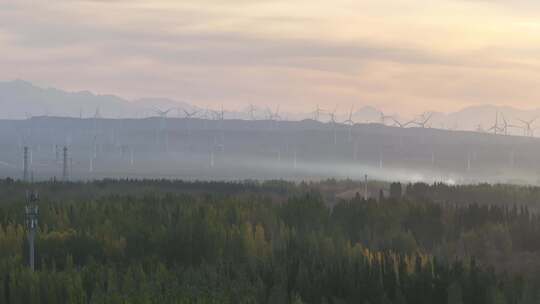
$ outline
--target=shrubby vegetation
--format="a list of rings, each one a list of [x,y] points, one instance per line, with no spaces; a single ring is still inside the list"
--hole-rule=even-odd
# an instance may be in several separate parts
[[[0,303],[346,303],[477,304],[507,303],[524,304],[540,302],[540,218],[528,208],[535,203],[530,195],[537,189],[480,185],[467,188],[420,184],[404,186],[393,184],[391,197],[365,201],[359,195],[349,200],[326,201],[344,182],[331,181],[298,185],[284,182],[244,183],[145,181],[102,181],[90,183],[40,183],[33,186],[41,192],[39,229],[37,241],[37,271],[32,273],[27,268],[27,247],[23,216],[25,184],[10,180],[0,181]],[[518,197],[530,197],[522,206],[518,202],[500,203],[496,194],[492,205],[487,201],[464,201],[463,191],[474,197],[489,198],[494,193],[509,192]]]

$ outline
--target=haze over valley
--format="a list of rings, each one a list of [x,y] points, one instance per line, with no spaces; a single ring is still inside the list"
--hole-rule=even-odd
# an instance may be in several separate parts
[[[0,83],[0,104],[9,111],[1,121],[0,175],[5,176],[21,176],[23,148],[29,146],[32,157],[31,170],[35,180],[62,179],[63,147],[68,148],[69,174],[72,180],[114,177],[147,178],[215,179],[222,180],[268,179],[313,180],[327,178],[344,178],[363,179],[366,174],[371,178],[389,181],[467,183],[479,182],[537,184],[540,174],[539,158],[540,141],[534,137],[534,120],[529,129],[517,125],[520,121],[510,117],[534,117],[535,111],[522,111],[507,107],[486,106],[469,108],[449,114],[427,112],[409,121],[398,115],[385,114],[368,105],[343,113],[318,108],[295,114],[279,110],[279,106],[262,108],[252,106],[237,110],[206,109],[191,103],[157,98],[148,98],[132,101],[110,95],[97,95],[90,92],[67,92],[57,89],[43,89],[21,80]],[[487,127],[473,127],[484,120]]]

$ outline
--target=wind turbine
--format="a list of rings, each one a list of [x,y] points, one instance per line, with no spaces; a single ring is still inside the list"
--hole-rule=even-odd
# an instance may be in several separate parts
[[[223,106],[222,104],[220,110],[216,110],[212,111],[214,120],[223,121],[224,119],[225,112],[223,108]]]
[[[93,159],[92,155],[90,155],[89,160],[89,171],[91,174],[94,170],[94,157]]]
[[[409,125],[413,123],[415,121],[410,121],[403,123],[396,119],[397,118],[392,117],[390,118],[394,121],[394,125],[399,127],[400,128],[405,128]]]
[[[200,111],[196,110],[189,111],[185,109],[182,109],[185,114],[185,120],[186,118],[185,124],[187,125],[187,129],[188,137],[191,133],[191,126],[190,121],[195,118],[195,114],[196,116],[199,112]]]
[[[95,119],[101,119],[102,117],[100,111],[100,107],[96,107],[95,113],[94,116]]]
[[[279,115],[280,108],[279,104],[276,108],[277,109],[273,112],[268,106],[266,113],[267,111],[267,116],[268,120],[274,121],[276,120],[280,120],[281,118],[280,113]]]
[[[334,111],[329,113],[330,118],[330,122],[332,125],[333,133],[334,145],[337,145],[336,127],[336,119],[337,105],[334,109]]]
[[[487,129],[488,133],[489,131],[493,131],[494,134],[497,134],[500,129],[499,126],[499,120],[498,122],[499,114],[497,110],[495,117],[495,120],[494,125]]]
[[[384,125],[385,125],[387,120],[389,119],[393,120],[394,119],[393,117],[389,115],[385,115],[382,111],[378,112],[380,113],[380,123]]]
[[[176,108],[170,108],[166,110],[162,110],[156,107],[154,107],[154,111],[160,118],[160,129],[158,133],[158,139],[159,137],[159,133],[161,133],[161,135],[164,135],[165,143],[165,150],[168,151],[168,137],[167,133],[165,129],[166,125],[166,120],[167,116],[171,111],[175,109]]]
[[[319,106],[318,104],[317,104],[315,111],[312,112],[313,116],[314,114],[314,120],[317,121],[321,121],[319,120],[321,115],[321,114],[325,113],[324,112]]]
[[[501,113],[502,123],[502,128],[501,126],[500,131],[502,131],[504,135],[508,135],[508,128],[521,128],[520,126],[509,124],[506,119],[504,115],[504,114]]]
[[[185,109],[183,109],[184,115],[185,113],[185,118],[190,119],[191,119],[195,118],[195,114],[196,115],[200,112],[197,110],[189,111]]]
[[[208,120],[212,119],[212,111],[206,108],[201,113],[199,117],[203,120],[203,123],[204,129],[207,129],[208,125]]]
[[[510,126],[507,121],[504,115],[504,114],[501,113],[502,123],[502,127],[500,129],[504,135],[508,135],[508,127]]]
[[[276,122],[282,119],[279,113],[280,111],[280,107],[279,104],[276,108],[276,109],[273,113],[272,111],[269,107],[267,110],[267,114],[268,120],[272,122],[272,124],[273,128],[277,128],[277,126]]]
[[[415,124],[421,128],[426,128],[427,123],[430,121],[433,115],[433,112],[425,112],[420,115],[418,120],[412,121],[411,123]]]
[[[251,104],[248,106],[247,113],[249,116],[250,120],[256,120],[255,115],[256,110],[257,112],[257,108],[252,104]]]
[[[162,110],[156,107],[154,107],[154,111],[158,116],[162,118],[166,118],[169,113],[176,108],[170,108],[166,110]]]
[[[200,115],[200,118],[204,119],[208,119],[209,117],[209,112],[211,112],[207,109],[204,109]]]
[[[213,116],[214,120],[218,121],[218,128],[220,129],[221,133],[221,146],[223,152],[224,150],[225,145],[224,143],[225,139],[224,128],[223,124],[225,117],[225,112],[223,108],[223,105],[221,105],[221,107],[219,111],[213,111]]]
[[[354,125],[355,124],[353,120],[352,121],[353,111],[353,106],[351,106],[351,110],[350,108],[348,119],[344,121],[344,125],[345,124],[349,126],[348,141],[351,142],[352,140],[352,128]]]
[[[524,136],[531,136],[532,138],[534,132],[532,127],[531,127],[534,122],[539,118],[538,117],[528,120],[517,119],[524,124],[523,131],[524,129]]]

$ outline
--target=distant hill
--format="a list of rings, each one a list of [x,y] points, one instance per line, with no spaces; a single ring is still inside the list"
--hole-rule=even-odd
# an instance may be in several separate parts
[[[130,103],[118,97],[111,95],[97,95],[87,91],[75,92],[68,92],[53,88],[41,88],[22,80],[17,80],[8,82],[0,82],[0,107],[3,109],[0,112],[0,118],[4,118],[21,119],[33,116],[66,116],[79,117],[80,115],[87,116],[93,116],[98,109],[103,114],[107,113],[108,116],[118,116],[124,114],[132,114],[133,110]]]
[[[0,82],[0,119],[23,119],[36,116],[93,117],[97,112],[101,117],[110,118],[139,118],[157,115],[156,110],[166,110],[175,108],[169,112],[169,117],[185,117],[185,110],[192,113],[197,112],[198,117],[211,118],[216,116],[216,112],[208,110],[188,102],[164,98],[143,98],[131,101],[114,95],[100,95],[87,91],[69,92],[54,88],[42,88],[23,80],[16,80],[5,82]],[[468,107],[452,113],[434,112],[427,126],[432,128],[456,130],[470,130],[487,131],[494,125],[497,112],[499,128],[506,119],[509,134],[522,135],[525,124],[521,120],[529,120],[540,117],[540,109],[528,110],[522,110],[507,106],[482,105]],[[253,117],[258,120],[273,117],[285,120],[296,120],[311,119],[315,116],[309,111],[302,113],[288,113],[275,108],[253,107],[250,114],[250,106],[237,111],[223,109],[227,119],[249,119]],[[356,123],[381,123],[381,110],[371,106],[353,109],[352,118]],[[348,120],[350,109],[339,108],[336,114],[336,121],[341,122]],[[404,123],[418,117],[402,117],[395,113],[383,113],[392,116]],[[320,120],[327,121],[331,118],[327,108],[321,115]],[[540,124],[540,120],[532,124],[533,131]],[[394,121],[387,119],[385,124],[392,125]]]
[[[193,109],[193,106],[183,102],[159,98],[147,98],[131,101],[112,95],[100,95],[87,91],[69,92],[54,88],[42,88],[23,80],[15,80],[7,82],[0,82],[0,115],[0,119],[23,119],[36,116],[93,117],[96,113],[103,117],[113,118],[124,117],[144,117],[156,115],[156,109],[164,109],[169,107]],[[177,110],[170,114],[176,116]]]
[[[516,127],[523,127],[524,125],[518,120],[531,120],[540,116],[540,109],[526,110],[517,109],[509,106],[480,105],[482,106],[476,106],[468,107],[456,112],[446,115],[445,120],[440,122],[446,123],[447,127],[454,129],[471,130],[481,129],[486,130],[495,124],[495,117],[498,112],[499,114],[498,120],[501,125],[504,118],[511,127],[509,129],[509,133],[514,134],[520,134],[524,131]],[[538,121],[536,125],[540,126],[540,121]]]

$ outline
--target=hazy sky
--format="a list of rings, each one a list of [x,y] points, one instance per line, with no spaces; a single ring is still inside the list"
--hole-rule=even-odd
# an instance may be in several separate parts
[[[540,107],[540,1],[536,0],[276,0],[240,0],[84,1],[66,0],[52,1],[0,0],[0,80],[25,79],[42,86],[117,94],[128,98],[149,97],[168,97],[206,106],[224,105],[230,108],[240,108],[249,103],[261,105],[281,104],[283,109],[300,110],[316,106],[331,107],[335,104],[346,110],[351,106],[373,105],[389,111],[413,113],[425,110],[451,111],[467,105],[492,103],[527,108]]]

